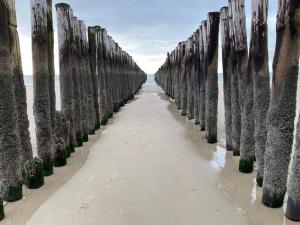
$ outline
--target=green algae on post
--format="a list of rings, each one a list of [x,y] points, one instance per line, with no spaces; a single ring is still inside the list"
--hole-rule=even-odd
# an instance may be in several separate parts
[[[28,161],[25,163],[23,171],[24,175],[24,183],[27,187],[31,189],[35,189],[39,188],[44,185],[44,177],[43,162],[42,160],[38,158],[34,158],[32,161]]]

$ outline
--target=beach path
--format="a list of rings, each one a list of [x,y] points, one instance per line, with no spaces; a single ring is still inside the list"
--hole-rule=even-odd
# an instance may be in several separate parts
[[[43,204],[26,224],[31,225],[166,225],[216,225],[273,224],[293,224],[285,220],[282,209],[268,209],[261,204],[261,190],[254,185],[255,174],[246,175],[238,172],[238,158],[232,157],[232,153],[225,151],[220,145],[208,145],[203,135],[193,123],[181,117],[174,103],[167,98],[158,86],[144,86],[140,92],[132,102],[126,105],[102,131],[101,135],[91,148],[86,162],[81,169]]]

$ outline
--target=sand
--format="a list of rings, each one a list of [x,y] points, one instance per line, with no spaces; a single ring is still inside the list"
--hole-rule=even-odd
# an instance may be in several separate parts
[[[222,101],[224,96],[220,95],[219,133],[220,141],[217,145],[207,145],[203,134],[191,122],[180,116],[173,102],[166,98],[161,89],[156,86],[144,86],[140,94],[131,103],[126,105],[100,133],[91,147],[86,163],[67,181],[54,193],[46,196],[42,201],[48,198],[38,209],[26,224],[31,225],[174,225],[242,225],[246,224],[267,225],[289,225],[293,223],[285,219],[283,209],[271,209],[264,207],[261,203],[261,189],[255,186],[255,173],[248,175],[238,173],[238,158],[224,150],[224,119]],[[48,194],[48,190],[51,185],[50,179],[46,186],[36,192],[30,191],[30,196],[25,195],[27,199],[18,204],[25,202],[22,209],[26,213],[30,214],[32,199],[40,198],[39,191]],[[16,213],[23,213],[19,210],[8,212],[8,218],[16,217]],[[60,179],[71,174],[63,175],[58,172],[51,179]],[[24,224],[20,222],[11,224]],[[75,155],[74,160],[79,156]]]

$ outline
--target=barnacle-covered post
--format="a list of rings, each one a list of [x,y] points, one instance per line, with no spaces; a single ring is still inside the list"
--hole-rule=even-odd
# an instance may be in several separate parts
[[[220,12],[221,12],[220,18],[221,27],[222,49],[223,74],[223,83],[224,97],[225,119],[225,123],[226,143],[226,149],[229,151],[233,150],[232,149],[232,123],[231,100],[231,82],[232,70],[230,60],[230,39],[228,11],[228,7],[223,7]]]
[[[3,183],[3,195],[5,201],[16,201],[22,199],[21,169],[21,163],[20,159],[21,151],[21,143],[18,130],[17,112],[13,79],[12,56],[10,37],[10,25],[15,23],[11,20],[14,18],[11,14],[14,7],[14,0],[8,1],[0,1],[0,53],[0,82],[1,86],[0,91],[0,141],[0,156],[2,160],[0,162],[0,177]]]
[[[101,125],[106,125],[108,120],[107,117],[107,98],[105,73],[106,71],[105,66],[106,68],[105,61],[105,56],[104,41],[106,33],[106,30],[100,27],[101,26],[96,26],[97,42],[97,64],[99,76],[99,90],[98,88],[99,96],[99,101],[100,117]]]
[[[187,41],[183,42],[182,43],[181,48],[181,52],[180,56],[181,60],[181,69],[180,74],[181,80],[180,78],[181,86],[181,114],[182,116],[186,116],[187,114],[187,84],[186,67],[186,63],[187,59],[186,54],[186,49]]]
[[[255,126],[254,127],[255,148],[255,152],[257,167],[257,176],[256,178],[258,186],[262,186],[263,182],[264,168],[264,163],[265,151],[267,135],[267,128],[266,124],[267,118],[267,112],[269,107],[270,97],[270,84],[269,67],[268,44],[268,27],[267,23],[268,11],[268,0],[253,0],[252,7],[252,29],[249,57],[249,68],[251,73],[253,77],[253,106]]]
[[[253,79],[252,74],[247,68],[248,53],[246,35],[246,22],[244,6],[244,1],[236,1],[233,5],[233,19],[234,24],[235,44],[236,44],[235,49],[237,57],[237,62],[235,71],[239,74],[239,99],[241,110],[241,128],[240,151],[240,156],[239,171],[244,173],[248,173],[252,172],[253,168],[253,164],[255,157],[254,127],[253,104]]]
[[[88,122],[87,120],[88,133],[92,135],[95,134],[95,130],[96,116],[94,105],[94,96],[92,79],[90,61],[88,50],[88,48],[87,31],[86,26],[83,21],[80,20],[80,27],[81,33],[80,31],[82,43],[82,51],[83,61],[85,65],[86,86],[87,102],[87,110]]]
[[[241,128],[241,111],[239,93],[239,74],[236,67],[237,63],[238,56],[236,50],[234,26],[233,16],[232,1],[233,0],[229,0],[228,3],[228,15],[229,23],[230,45],[230,55],[229,62],[231,65],[232,72],[231,75],[231,109],[232,115],[231,138],[233,151],[233,155],[235,156],[239,156],[240,154],[240,150]]]
[[[266,145],[263,193],[262,201],[266,206],[274,208],[282,207],[287,187],[288,168],[289,166],[293,142],[294,125],[296,104],[296,99],[297,83],[299,67],[299,49],[300,41],[299,37],[300,27],[300,9],[299,1],[295,0],[280,0],[278,6],[277,23],[276,30],[277,34],[275,54],[273,64],[273,77],[270,106],[268,111],[267,122],[268,133]],[[293,211],[297,208],[299,203],[295,197],[299,190],[294,192],[291,188],[289,194],[290,200],[288,204],[287,216],[292,218],[294,216]],[[294,175],[291,178],[290,186],[296,185],[295,180],[298,174],[295,175],[295,170],[293,170]]]
[[[4,189],[3,182],[0,182],[0,221],[1,221],[5,218],[4,205]]]
[[[33,70],[33,78],[34,100],[34,115],[36,127],[37,147],[38,156],[43,160],[44,174],[48,176],[53,174],[54,159],[53,140],[51,125],[49,86],[49,72],[48,49],[47,17],[48,7],[46,0],[31,0],[32,26],[32,48]]]
[[[196,32],[193,33],[193,74],[194,92],[194,113],[195,125],[198,125],[199,123],[199,103],[200,83],[200,79],[199,74],[200,76],[199,69],[200,60],[199,57],[199,29],[197,29]]]
[[[206,101],[205,105],[206,111],[206,135],[208,143],[217,143],[217,125],[218,103],[218,73],[217,75],[218,69],[218,42],[219,34],[220,12],[211,12],[208,14],[207,27],[207,76],[205,88],[206,90],[206,98],[205,96]]]
[[[192,37],[189,37],[187,41],[186,50],[186,55],[187,59],[186,66],[186,70],[187,88],[187,116],[188,120],[190,120],[194,118],[194,87],[192,71],[193,67],[193,41]]]
[[[89,53],[91,68],[91,74],[92,78],[93,90],[94,109],[96,118],[95,124],[95,128],[97,131],[100,127],[100,121],[99,102],[98,89],[100,88],[98,87],[99,81],[99,72],[97,66],[98,57],[97,51],[98,47],[98,43],[96,31],[96,27],[88,27]]]
[[[73,100],[73,86],[71,54],[71,44],[70,25],[71,27],[70,20],[70,6],[64,3],[56,4],[58,31],[59,55],[60,77],[60,82],[61,104],[62,112],[66,119],[69,123],[70,127],[70,133],[68,143],[67,141],[68,149],[72,152],[74,152],[74,147],[76,143],[76,140],[74,126],[74,113],[73,109],[74,105]]]
[[[55,78],[54,57],[54,32],[53,25],[52,4],[52,0],[47,0],[47,21],[48,47],[48,58],[49,78],[49,90],[50,104],[50,108],[51,126],[52,130],[55,130],[55,126],[56,106],[55,83]]]
[[[77,23],[78,19],[74,18],[73,11],[71,8],[69,11],[70,22],[70,26],[69,30],[70,34],[71,58],[70,56],[71,61],[71,65],[73,86],[73,100],[74,108],[73,106],[74,114],[74,128],[76,139],[76,147],[81,147],[83,144],[83,129],[82,106],[82,97],[81,93],[82,89],[82,85],[80,77],[82,76],[86,76],[86,74],[79,74],[79,69],[78,65],[81,63],[78,59],[78,55],[80,54],[80,49],[78,49],[76,43],[76,39],[79,35],[80,30],[78,28]]]
[[[207,69],[207,63],[206,59],[207,53],[207,22],[206,20],[201,22],[201,25],[199,29],[199,50],[200,70],[200,79],[199,102],[199,122],[201,131],[205,131],[206,111],[205,106],[206,92],[205,83],[206,85]]]

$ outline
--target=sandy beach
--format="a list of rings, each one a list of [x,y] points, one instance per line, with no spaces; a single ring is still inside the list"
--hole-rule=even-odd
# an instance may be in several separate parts
[[[167,98],[158,86],[145,86],[131,103],[126,105],[110,122],[108,126],[102,128],[91,140],[87,145],[77,151],[68,162],[68,166],[55,170],[55,175],[46,179],[46,185],[39,190],[28,190],[24,187],[24,199],[18,202],[5,205],[6,219],[0,224],[19,225],[79,225],[83,224],[126,225],[193,225],[206,224],[242,225],[246,224],[267,225],[297,224],[285,219],[283,209],[271,209],[264,207],[261,203],[261,189],[255,186],[255,174],[246,175],[238,172],[238,159],[224,150],[224,117],[222,89],[220,87],[219,120],[219,145],[208,145],[203,135],[193,123],[181,117],[174,103]]]

